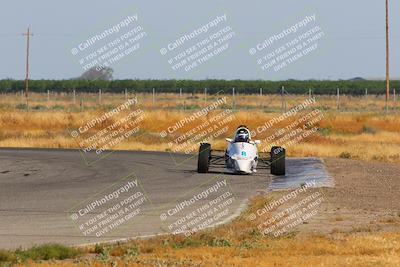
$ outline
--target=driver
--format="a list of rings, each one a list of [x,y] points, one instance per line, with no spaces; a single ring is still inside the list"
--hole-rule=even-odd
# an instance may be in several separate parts
[[[244,128],[240,128],[242,129],[238,129],[238,131],[236,133],[235,138],[235,142],[249,142],[250,138],[250,135],[248,130]]]

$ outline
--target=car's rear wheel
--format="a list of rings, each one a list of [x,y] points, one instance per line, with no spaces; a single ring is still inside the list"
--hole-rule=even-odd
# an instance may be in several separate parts
[[[271,174],[276,175],[285,175],[286,171],[285,164],[285,149],[281,147],[275,146],[271,148]]]
[[[207,173],[209,169],[209,165],[211,153],[211,145],[208,143],[201,143],[200,146],[198,156],[198,167],[197,169],[198,173]]]

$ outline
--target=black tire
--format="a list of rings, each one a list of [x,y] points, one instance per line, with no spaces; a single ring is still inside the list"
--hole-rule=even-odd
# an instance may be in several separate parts
[[[286,171],[285,166],[285,149],[281,147],[275,146],[271,148],[271,174],[280,176],[285,175]]]
[[[198,173],[207,173],[209,169],[209,164],[211,153],[211,145],[208,143],[201,143],[200,146],[198,156],[198,167],[197,169]]]

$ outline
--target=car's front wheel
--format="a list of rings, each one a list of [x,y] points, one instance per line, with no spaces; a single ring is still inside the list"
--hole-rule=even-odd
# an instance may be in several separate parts
[[[198,173],[207,173],[209,169],[209,165],[211,153],[211,145],[208,143],[201,143],[200,146],[198,156],[198,167],[197,169]]]
[[[271,174],[276,175],[284,175],[286,174],[285,161],[285,149],[281,147],[275,146],[271,148]]]

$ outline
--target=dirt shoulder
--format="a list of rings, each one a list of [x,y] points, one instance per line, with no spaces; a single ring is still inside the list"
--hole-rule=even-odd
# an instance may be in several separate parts
[[[400,164],[361,161],[346,159],[326,158],[325,161],[327,170],[335,181],[335,188],[330,188],[318,189],[324,196],[324,200],[317,214],[308,222],[300,226],[300,232],[336,233],[337,232],[364,232],[387,231],[400,231]]]

